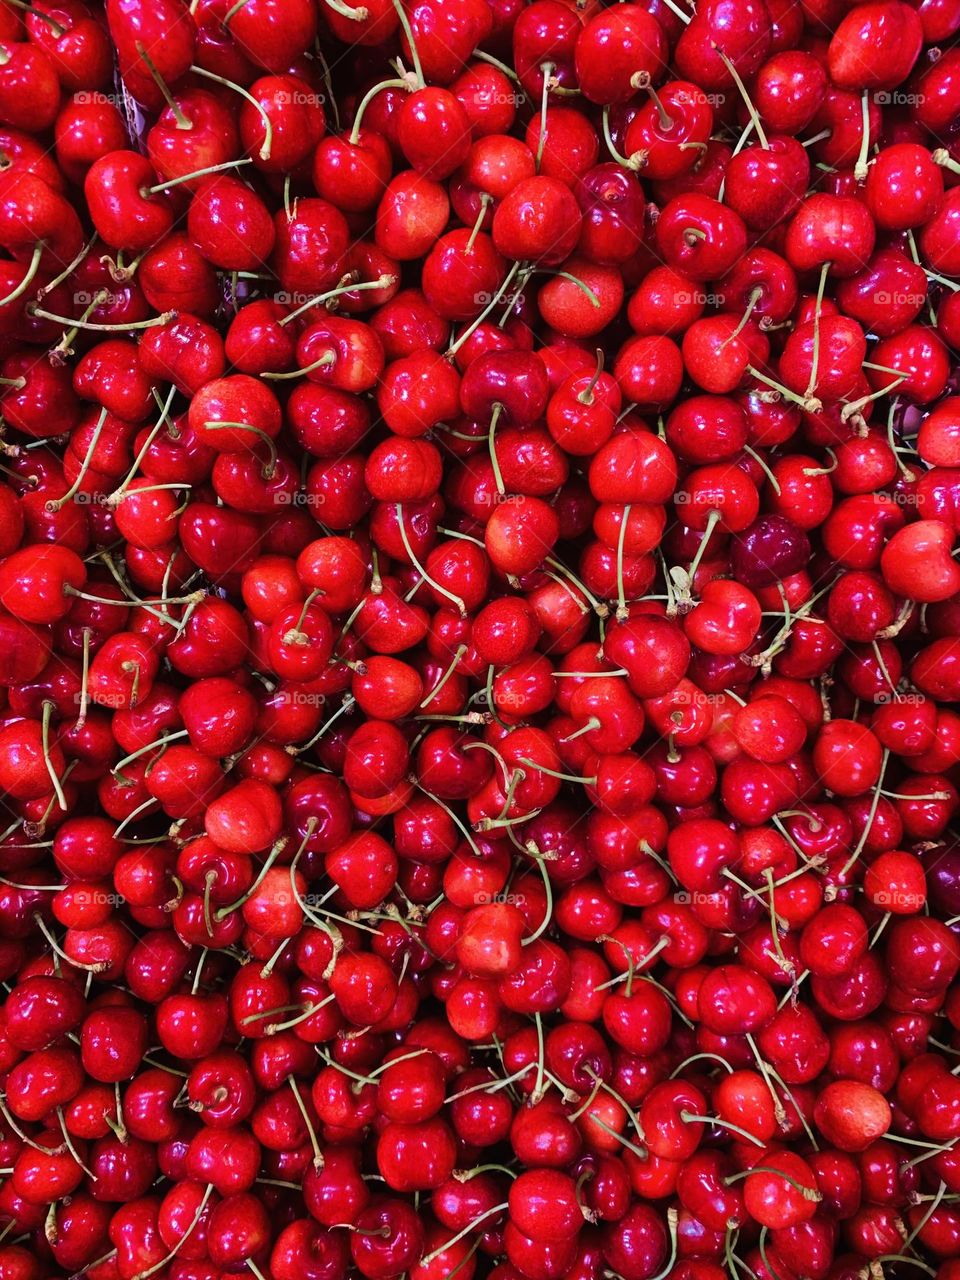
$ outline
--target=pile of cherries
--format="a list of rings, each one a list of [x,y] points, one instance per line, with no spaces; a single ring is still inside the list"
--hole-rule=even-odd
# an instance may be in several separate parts
[[[960,1280],[960,713],[960,135],[960,0],[105,0],[0,1],[0,1280],[487,1280]]]

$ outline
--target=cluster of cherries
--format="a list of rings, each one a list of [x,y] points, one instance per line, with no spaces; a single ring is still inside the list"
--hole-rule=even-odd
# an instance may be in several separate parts
[[[182,0],[0,0],[0,1280],[882,1280],[960,1280],[960,717],[960,67],[960,0]]]

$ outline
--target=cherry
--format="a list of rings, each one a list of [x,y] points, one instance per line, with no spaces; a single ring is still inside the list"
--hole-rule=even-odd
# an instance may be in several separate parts
[[[575,72],[581,92],[594,103],[608,104],[622,101],[631,97],[639,83],[647,83],[660,72],[666,53],[666,44],[662,30],[657,20],[639,6],[632,5],[627,8],[596,15],[586,24],[577,38],[574,54]]]
[[[864,207],[851,197],[822,194],[811,197],[794,216],[787,230],[785,245],[787,259],[797,270],[810,271],[829,263],[831,271],[840,278],[852,276],[865,265],[873,251],[875,236],[872,220]]]
[[[397,138],[407,160],[418,173],[433,180],[443,179],[453,173],[467,157],[470,143],[470,125],[466,113],[457,98],[448,90],[437,88],[422,88],[409,95],[404,102],[397,119]]]
[[[722,5],[715,4],[698,13],[696,22],[689,24],[684,31],[676,50],[677,65],[682,74],[710,89],[721,89],[731,86],[734,72],[748,78],[761,65],[770,49],[771,35],[768,13],[762,13],[756,4],[748,2],[741,5],[729,16]]]
[[[529,178],[517,184],[501,201],[494,215],[492,234],[497,250],[506,257],[518,260],[528,259],[540,262],[543,266],[555,266],[567,258],[576,244],[581,224],[580,209],[569,188],[556,179],[543,176]],[[563,227],[562,235],[557,235],[556,227]]]
[[[666,206],[656,224],[657,244],[669,266],[695,280],[715,278],[723,275],[741,255],[746,245],[746,231],[739,215],[706,196],[694,194],[688,197],[678,197]]]
[[[944,599],[953,594],[960,583],[958,567],[951,558],[950,550],[953,540],[952,530],[937,520],[923,520],[895,533],[883,551],[881,566],[884,578],[897,593],[904,582],[904,574],[911,574],[910,594],[915,598],[934,601]]]
[[[765,1226],[779,1229],[804,1222],[815,1214],[820,1193],[816,1189],[813,1173],[806,1161],[790,1152],[768,1152],[762,1154],[744,1184],[744,1203],[751,1216]]]
[[[893,0],[889,3],[875,3],[856,16],[851,14],[839,24],[832,37],[828,51],[828,65],[832,80],[842,87],[856,89],[870,88],[891,89],[907,78],[919,55],[922,43],[922,26],[914,10]],[[866,47],[877,52],[877,61],[870,69],[856,65]]]
[[[777,132],[789,134],[800,131],[811,122],[821,103],[826,86],[826,75],[821,62],[809,52],[793,48],[777,50],[758,70],[753,88],[753,100],[761,120]]]
[[[412,1207],[402,1200],[391,1198],[382,1198],[362,1210],[356,1217],[356,1230],[351,1233],[350,1245],[353,1261],[362,1274],[370,1280],[385,1280],[389,1277],[400,1274],[419,1261],[423,1250],[424,1228]]]
[[[755,588],[780,581],[798,571],[809,555],[809,543],[804,533],[784,517],[762,516],[734,540],[731,553],[732,566],[737,579],[747,586]]]

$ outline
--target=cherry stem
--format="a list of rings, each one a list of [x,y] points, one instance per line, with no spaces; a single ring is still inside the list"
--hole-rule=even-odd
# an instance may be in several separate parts
[[[671,1243],[670,1255],[663,1268],[649,1280],[665,1280],[673,1269],[676,1262],[678,1249],[678,1210],[672,1206],[667,1208],[667,1225]]]
[[[781,492],[781,487],[774,473],[760,453],[748,444],[743,444],[744,452],[748,454],[757,464],[765,474],[774,492],[779,496]]]
[[[498,289],[481,312],[448,348],[446,354],[451,360],[475,331],[498,305],[503,299],[509,287],[521,269],[521,262],[515,262],[509,271]]]
[[[41,1146],[25,1133],[11,1114],[4,1099],[2,1092],[0,1092],[0,1112],[12,1132],[26,1145],[37,1151],[41,1151],[46,1155],[50,1154],[49,1149]]]
[[[860,415],[860,411],[869,404],[888,395],[906,380],[908,375],[899,375],[894,381],[882,388],[855,401],[847,402],[841,411],[841,421],[845,422]],[[897,454],[895,449],[894,454],[901,472],[905,473],[905,469]]]
[[[465,642],[458,647],[449,666],[429,694],[420,702],[419,707],[421,709],[427,706],[434,700],[454,674],[456,668],[468,651],[469,647]]]
[[[507,1077],[479,1083],[451,1095],[444,1099],[445,1106],[461,1098],[479,1092],[494,1093],[523,1078],[530,1071],[530,1063]],[[469,1175],[458,1178],[459,1181],[466,1181],[482,1172],[493,1170],[507,1173],[513,1177],[517,1177],[514,1172],[501,1165],[486,1165],[469,1171]]]
[[[224,16],[221,22],[221,25],[225,32],[229,30],[229,25],[235,15],[246,7],[250,2],[250,0],[237,0]]]
[[[483,49],[478,48],[473,51],[471,57],[482,61],[497,68],[509,79],[519,85],[520,81],[516,70]]]
[[[303,1099],[294,1077],[292,1075],[287,1079],[308,1133],[313,1155],[313,1166],[318,1172],[322,1171],[325,1162],[320,1147],[316,1132],[311,1120]]]
[[[316,827],[318,820],[312,816],[306,824],[307,830],[301,845],[290,866],[290,877],[291,889],[295,900],[303,912],[306,918],[330,937],[332,945],[332,955],[323,975],[323,981],[327,980],[332,972],[338,956],[344,945],[344,938],[338,927],[327,919],[313,911],[312,907],[303,899],[296,881],[296,873],[297,865]]]
[[[439,594],[453,603],[459,611],[461,618],[466,617],[467,612],[464,600],[450,591],[430,576],[425,567],[421,564],[409,540],[406,529],[402,503],[395,503],[395,509],[400,533],[404,548],[413,566],[420,575],[421,579],[432,587]]]
[[[841,872],[841,881],[847,876],[860,857],[867,841],[878,809],[886,771],[890,756],[890,749],[884,748],[879,772],[867,818],[856,845]]]
[[[374,281],[360,282],[353,280],[344,280],[333,289],[312,297],[303,303],[296,309],[283,317],[277,322],[280,327],[285,326],[313,307],[321,305],[345,293],[375,290],[386,288],[397,282],[397,277],[391,274],[383,274]]]
[[[604,106],[602,114],[602,127],[604,139],[608,151],[613,160],[622,167],[630,171],[636,172],[643,165],[643,152],[638,152],[628,157],[624,156],[618,149],[611,134],[609,119],[610,106]]]
[[[506,491],[497,456],[495,436],[497,424],[503,410],[503,405],[499,402],[494,404],[488,431],[488,449],[497,490],[501,497],[505,495]]]
[[[281,852],[288,846],[288,836],[281,836],[272,846],[252,884],[240,898],[227,906],[219,908],[214,915],[214,920],[219,923],[234,911],[239,909],[252,897]]]
[[[785,1109],[774,1087],[771,1073],[771,1069],[761,1054],[751,1034],[747,1033],[746,1038],[749,1046],[758,1068],[762,1080],[770,1095],[774,1108],[774,1114],[778,1124],[785,1124],[787,1117]]]
[[[324,0],[330,9],[351,21],[362,22],[366,21],[369,17],[369,11],[365,6],[353,7],[345,3],[344,0]]]
[[[692,591],[696,574],[699,568],[714,530],[722,518],[720,510],[712,509],[708,512],[706,526],[694,556],[687,570],[687,579],[688,591]]]
[[[705,1051],[691,1055],[685,1059],[673,1070],[668,1078],[673,1079],[684,1069],[689,1065],[696,1061],[703,1060],[712,1060],[717,1062],[724,1066],[728,1073],[732,1074],[734,1070],[733,1066],[724,1058],[717,1054]]]
[[[158,803],[153,797],[149,797],[124,817],[114,830],[114,836],[119,837],[120,832],[124,830],[128,825],[141,815],[158,804]]]
[[[175,1259],[180,1250],[199,1224],[214,1188],[212,1184],[208,1184],[192,1220],[170,1251],[165,1257],[147,1269],[137,1274],[132,1280],[144,1280],[161,1270]]]
[[[289,1006],[300,1010],[296,1016],[283,1022],[268,1024],[265,1029],[265,1035],[271,1036],[292,1028],[310,1019],[324,1007],[336,1000],[335,993],[331,993],[321,1000],[306,1006]],[[269,1015],[264,1013],[251,1015],[246,1021],[252,1021]],[[282,1007],[269,1012],[276,1013],[283,1012]]]
[[[60,1129],[63,1136],[66,1149],[85,1175],[93,1181],[98,1181],[97,1176],[84,1162],[77,1151],[66,1125],[62,1107],[56,1106],[56,1113]]]
[[[202,168],[189,174],[185,174],[145,189],[142,194],[156,195],[185,183],[201,177],[237,169],[253,163],[252,158],[246,157]]]
[[[839,464],[837,456],[833,449],[829,447],[825,447],[825,451],[829,456],[831,460],[831,465],[827,467],[813,468],[803,468],[803,474],[807,476],[827,475],[832,473],[836,469]]]
[[[425,87],[426,82],[407,13],[401,0],[392,0],[409,47],[418,89]]]
[[[300,367],[291,371],[277,373],[271,372],[265,372],[260,375],[264,380],[279,381],[284,381],[306,376],[319,369],[330,367],[336,363],[336,353],[332,350],[328,350],[308,366]]]
[[[556,779],[573,783],[578,783],[585,786],[591,786],[596,784],[598,778],[568,774],[549,768],[530,759],[522,757],[517,761],[521,764],[529,767]],[[477,742],[475,746],[486,746],[487,744]]]
[[[521,945],[526,946],[531,944],[541,937],[548,927],[553,917],[553,892],[545,858],[541,856],[531,855],[536,863],[542,877],[545,893],[545,904],[543,917],[534,932],[522,939]]]
[[[604,366],[604,354],[602,349],[598,348],[596,352],[597,359],[595,370],[587,387],[582,390],[576,397],[579,403],[586,405],[592,405],[594,402],[594,392],[597,385]]]
[[[857,182],[863,182],[868,176],[868,158],[870,143],[870,92],[866,90],[862,93],[861,100],[862,134],[858,157],[854,167],[854,177]]]
[[[551,85],[551,79],[556,68],[554,63],[546,62],[541,65],[542,81],[538,145],[535,160],[536,170],[539,174],[547,138],[547,125],[549,94]]]
[[[318,588],[311,591],[304,600],[298,619],[293,628],[289,629],[283,636],[283,643],[289,645],[305,645],[309,643],[309,637],[302,630],[310,607],[318,597],[325,594],[323,590]]]
[[[748,365],[747,370],[756,380],[776,391],[784,398],[791,402],[796,404],[807,412],[816,413],[822,409],[822,402],[808,395],[804,396],[799,395],[783,385],[775,381],[763,373],[753,365]]]
[[[940,1274],[927,1264],[916,1257],[903,1254],[885,1254],[877,1257],[873,1260],[879,1264],[886,1262],[898,1262],[910,1264],[924,1271],[931,1276],[936,1276]]]
[[[30,262],[21,281],[4,299],[0,300],[0,307],[6,306],[21,297],[28,289],[35,277],[39,268],[45,248],[44,242],[40,241],[35,245]]]
[[[109,324],[88,322],[85,318],[73,319],[49,312],[42,308],[36,303],[32,302],[27,305],[26,310],[31,317],[38,317],[74,330],[82,329],[93,332],[124,333],[136,330],[143,330],[165,325],[176,316],[174,312],[167,312],[147,320],[140,321]],[[86,316],[107,300],[108,295],[106,290],[101,290],[87,309]]]
[[[487,192],[481,192],[480,197],[480,209],[465,247],[465,253],[472,253],[473,247],[478,236],[482,228],[489,207],[493,199]]]
[[[720,345],[724,347],[741,333],[748,323],[756,307],[762,298],[763,290],[758,286],[753,289],[748,299],[747,305],[741,318],[736,327]]]
[[[953,292],[960,292],[960,284],[947,278],[933,272],[926,268],[922,268],[927,278],[937,283]]]
[[[607,606],[596,599],[581,580],[576,577],[570,569],[555,557],[547,556],[545,562],[576,587],[601,619],[605,618],[610,614]]]
[[[625,592],[625,584],[623,572],[624,546],[631,509],[631,504],[623,506],[618,534],[616,558],[617,590],[618,602],[616,612],[617,621],[624,621],[629,615]]]
[[[567,744],[593,731],[602,727],[602,721],[596,716],[591,716],[589,720],[578,729],[567,735],[560,740]]]
[[[589,1123],[596,1125],[645,1163],[649,1158],[649,1152],[632,1141],[608,1124],[598,1115],[591,1113],[589,1117]]]
[[[214,934],[211,897],[213,887],[219,878],[216,870],[210,867],[205,874],[202,907],[204,923],[208,937],[214,938]]]
[[[765,1144],[748,1131],[730,1122],[718,1117],[703,1116],[684,1109],[679,1116],[684,1123],[700,1123],[708,1125],[715,1125],[730,1130],[755,1145],[764,1148]]]
[[[68,807],[61,783],[53,764],[50,754],[50,744],[49,740],[51,716],[56,707],[54,702],[46,700],[43,702],[41,732],[42,736],[42,750],[46,766],[57,801],[62,811],[66,812]]]
[[[249,424],[231,421],[218,422],[208,421],[204,423],[204,429],[213,431],[229,429],[234,430],[244,430],[253,434],[265,444],[270,458],[261,470],[262,479],[270,479],[274,474],[277,462],[277,451],[273,439],[264,431]]]
[[[675,2],[675,0],[663,0],[667,7],[686,25],[690,23],[692,19],[692,15],[681,9]]]
[[[463,835],[474,854],[482,860],[485,856],[481,851],[473,835],[453,809],[436,795],[428,791],[418,783],[416,784],[419,790],[442,809],[451,819]]]
[[[135,477],[154,440],[165,424],[168,418],[176,392],[176,388],[172,387],[162,408],[159,420],[150,430],[129,471],[119,486],[109,495],[108,502],[115,503],[119,501]]]
[[[774,1167],[758,1165],[734,1173],[724,1177],[723,1181],[725,1185],[732,1185],[741,1180],[748,1178],[754,1174],[763,1173],[780,1177],[797,1191],[805,1199],[812,1202],[818,1202],[822,1200],[821,1194],[814,1189],[803,1185],[787,1173]],[[765,1145],[754,1138],[753,1141],[762,1147]]]
[[[878,634],[878,639],[891,639],[899,635],[912,615],[916,602],[906,599],[901,606],[897,619],[887,627],[882,629]]]
[[[832,129],[826,129],[821,131],[809,139],[803,141],[801,144],[804,148],[808,148],[819,142],[831,137],[832,133]]]
[[[108,410],[104,408],[95,427],[83,462],[73,483],[67,491],[57,499],[50,499],[45,504],[45,510],[50,513],[58,512],[65,505],[72,500],[79,490],[84,476],[88,470],[95,452],[106,421]]]
[[[534,1088],[530,1096],[531,1101],[534,1105],[542,1099],[546,1091],[545,1080],[545,1046],[542,1019],[540,1012],[534,1012],[534,1021],[537,1038],[537,1052],[536,1075]]]
[[[54,955],[62,959],[75,968],[93,974],[99,974],[110,966],[105,962],[98,962],[88,963],[72,958],[63,950],[39,913],[34,913],[34,921],[53,951]]]
[[[339,707],[318,730],[314,736],[307,743],[295,748],[289,748],[292,754],[299,755],[304,753],[316,745],[329,730],[338,718],[352,710],[355,703],[355,699],[352,694],[348,694]]]
[[[260,115],[264,128],[264,140],[258,153],[261,161],[268,162],[271,156],[273,140],[273,125],[268,114],[258,99],[245,88],[198,65],[194,64],[189,68],[192,72],[233,90],[250,102]]]
[[[826,281],[830,266],[830,262],[826,262],[822,265],[816,299],[814,317],[813,355],[811,365],[811,372],[806,391],[806,397],[811,397],[816,386],[819,369],[820,343],[820,322]]]
[[[163,736],[127,755],[112,767],[111,773],[121,777],[123,768],[135,760],[157,748],[161,748],[176,740],[189,736],[188,730],[181,730]]]
[[[49,26],[55,38],[59,39],[66,34],[67,30],[49,14],[24,0],[7,0],[7,2],[28,15],[39,18]]]
[[[770,1263],[766,1250],[766,1244],[768,1232],[768,1228],[764,1226],[759,1234],[758,1243],[758,1249],[764,1269],[767,1271],[773,1280],[782,1280],[782,1278]]]
[[[562,278],[568,280],[579,288],[588,298],[593,307],[599,309],[601,305],[599,297],[583,280],[569,272],[562,270],[556,270],[552,271],[545,271],[544,274],[548,274],[556,278]]]
[[[185,114],[174,98],[159,71],[142,42],[137,41],[135,48],[176,120],[176,129],[183,131],[193,130],[193,123]],[[193,67],[195,71],[200,69]]]
[[[372,100],[386,89],[393,88],[403,89],[409,91],[411,87],[408,79],[392,78],[378,83],[371,87],[361,100],[357,108],[348,141],[353,145],[358,145],[360,128],[363,116]]]
[[[467,1236],[483,1221],[495,1215],[506,1211],[510,1206],[505,1202],[484,1211],[442,1245],[429,1254],[420,1259],[417,1267],[425,1267]]]
[[[713,50],[723,63],[734,82],[747,109],[749,117],[757,134],[763,150],[769,150],[769,141],[764,131],[760,117],[745,85],[736,67],[723,50],[718,47],[715,43],[711,42]]]
[[[664,106],[662,101],[653,86],[649,71],[641,70],[631,76],[630,83],[633,88],[645,91],[657,110],[661,130],[668,131],[674,129],[675,123]]]

